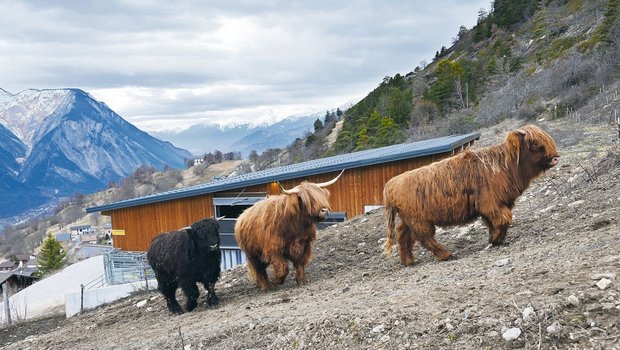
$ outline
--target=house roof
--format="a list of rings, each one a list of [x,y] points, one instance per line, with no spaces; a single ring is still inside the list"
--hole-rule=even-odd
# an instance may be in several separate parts
[[[16,264],[12,261],[7,260],[5,261],[0,262],[0,268],[12,268]]]
[[[90,213],[118,209],[182,198],[206,194],[262,184],[270,182],[279,181],[356,168],[414,158],[449,152],[467,143],[480,137],[480,133],[471,133],[464,135],[454,135],[410,143],[406,143],[367,150],[318,159],[231,177],[198,185],[121,201],[105,205],[87,208],[85,212]]]
[[[26,261],[30,260],[30,254],[16,254],[16,259],[20,261]]]

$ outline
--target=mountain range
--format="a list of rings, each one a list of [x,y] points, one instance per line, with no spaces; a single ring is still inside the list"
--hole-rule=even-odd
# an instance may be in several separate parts
[[[110,181],[116,181],[132,173],[141,165],[149,165],[161,169],[165,167],[182,168],[191,154],[186,150],[179,148],[168,142],[162,141],[140,130],[122,118],[103,103],[95,100],[87,93],[79,89],[27,90],[14,95],[0,88],[0,201],[5,204],[0,207],[0,218],[12,216],[46,202],[52,198],[68,196],[77,192],[88,193],[105,188]]]
[[[314,123],[317,119],[322,119],[323,114],[317,113],[311,115],[286,118],[275,123],[269,124],[254,125],[249,123],[236,125],[222,126],[215,124],[198,124],[182,131],[165,131],[149,132],[154,136],[160,139],[169,141],[176,145],[187,149],[195,155],[199,155],[217,150],[224,152],[241,152],[245,157],[253,150],[260,152],[270,148],[279,148],[289,146],[297,137],[303,137],[306,132],[313,130]]]

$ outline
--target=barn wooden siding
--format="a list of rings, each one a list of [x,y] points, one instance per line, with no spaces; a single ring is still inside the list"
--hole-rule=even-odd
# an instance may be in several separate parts
[[[101,214],[111,216],[112,228],[125,230],[125,235],[115,235],[112,240],[115,247],[128,251],[146,251],[152,239],[161,232],[169,232],[187,226],[200,219],[214,215],[213,194],[206,194],[197,196],[106,211]],[[421,167],[459,152],[469,145],[455,151],[423,157],[351,169],[347,169],[339,180],[328,188],[331,194],[330,201],[332,211],[346,212],[348,219],[364,213],[364,205],[381,205],[383,188],[386,182],[393,177],[406,171]],[[339,172],[333,172],[313,176],[282,181],[283,187],[290,189],[304,180],[315,182],[323,182],[328,181],[335,177]],[[276,183],[271,182],[261,185],[239,188],[237,192],[265,192],[269,194],[279,194],[280,190]],[[232,189],[225,193],[235,193]]]

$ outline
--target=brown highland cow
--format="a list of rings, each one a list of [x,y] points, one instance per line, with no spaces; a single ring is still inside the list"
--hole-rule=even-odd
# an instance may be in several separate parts
[[[559,157],[554,140],[537,126],[528,125],[508,133],[505,142],[492,146],[475,150],[467,150],[455,156],[399,175],[389,180],[384,187],[384,203],[386,212],[388,233],[385,251],[389,257],[392,251],[396,214],[402,219],[397,230],[400,258],[403,265],[410,266],[414,261],[412,250],[416,241],[429,250],[440,260],[447,260],[453,255],[434,239],[435,226],[447,226],[468,223],[479,217],[483,218],[489,229],[489,242],[495,246],[502,243],[512,222],[512,210],[516,200],[528,187],[531,181],[558,163]]]
[[[248,260],[248,267],[250,278],[255,280],[259,288],[266,290],[271,289],[266,270],[267,266],[272,265],[275,273],[274,285],[282,284],[289,273],[288,261],[292,261],[296,274],[296,281],[299,286],[307,283],[305,268],[312,258],[311,245],[316,239],[316,223],[326,218],[330,209],[329,200],[329,191],[323,188],[336,182],[343,172],[331,181],[316,184],[305,181],[288,191],[282,188],[283,194],[271,196],[253,205],[241,214],[235,226],[235,236],[240,248],[245,252]]]

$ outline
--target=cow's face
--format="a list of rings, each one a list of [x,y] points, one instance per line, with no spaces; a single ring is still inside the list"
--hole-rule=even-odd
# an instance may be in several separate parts
[[[219,228],[219,224],[216,220],[208,218],[198,221],[191,225],[191,230],[190,234],[194,242],[196,248],[200,251],[218,251],[220,243]]]
[[[545,132],[536,126],[528,125],[520,129],[509,133],[507,140],[509,152],[513,154],[528,178],[533,178],[556,165],[559,161],[559,157],[554,140]]]
[[[300,212],[307,214],[315,221],[322,221],[328,216],[330,209],[328,198],[330,194],[328,190],[324,188],[321,188],[312,183],[305,182],[298,186],[297,187],[301,190],[297,193]]]
[[[559,161],[559,157],[554,140],[545,132],[536,126],[528,125],[519,130],[522,135],[524,152],[526,153],[526,160],[532,167],[540,172],[543,172],[555,166]]]
[[[529,156],[531,164],[536,167],[542,171],[545,171],[555,166],[559,161],[559,155],[555,149],[556,148],[550,149],[549,145],[547,145],[536,140],[532,140],[527,144]]]

